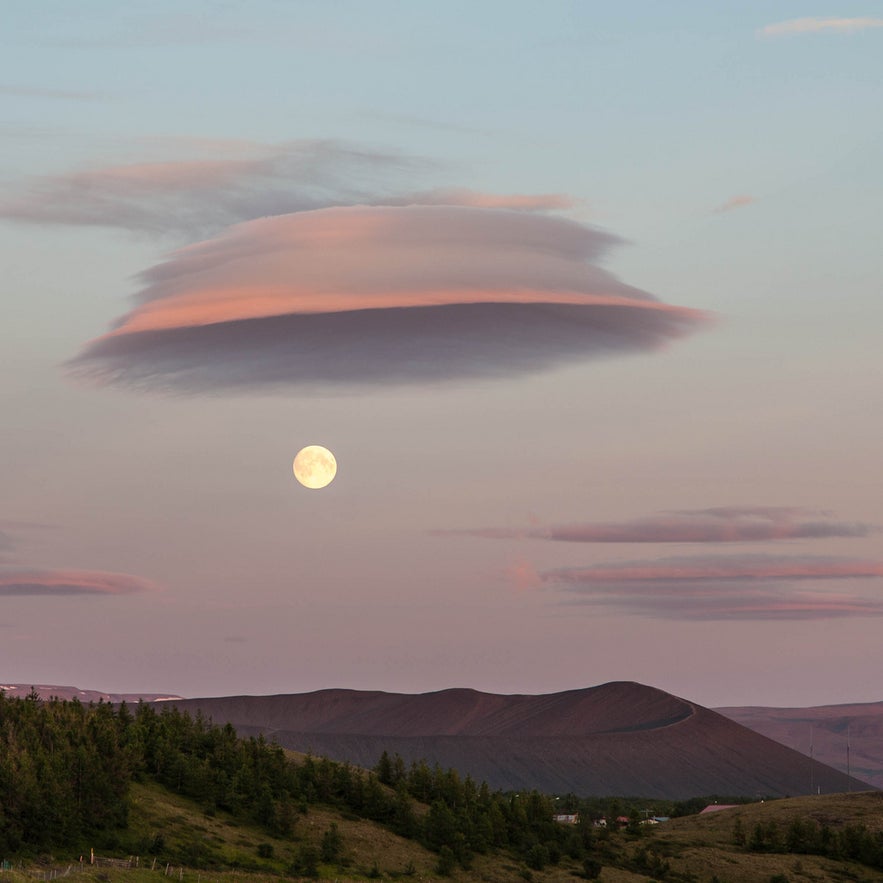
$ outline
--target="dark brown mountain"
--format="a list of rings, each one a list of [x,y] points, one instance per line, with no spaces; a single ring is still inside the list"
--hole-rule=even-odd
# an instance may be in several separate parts
[[[754,732],[713,711],[654,688],[631,682],[618,682],[548,695],[494,695],[461,688],[416,695],[329,689],[306,694],[177,700],[173,703],[183,710],[200,711],[217,723],[231,722],[242,735],[264,734],[285,747],[372,768],[383,751],[400,754],[407,762],[421,760],[457,769],[502,790],[538,789],[551,794],[572,792],[582,795],[628,795],[680,799],[703,795],[787,796],[805,794],[818,788],[824,793],[866,789],[870,786]]]
[[[849,769],[854,775],[878,788],[883,788],[883,702],[873,702],[801,708],[733,707],[715,709],[720,713],[733,720],[804,754],[809,754],[811,745],[813,756],[819,761],[842,770],[847,770],[847,742],[849,747]]]

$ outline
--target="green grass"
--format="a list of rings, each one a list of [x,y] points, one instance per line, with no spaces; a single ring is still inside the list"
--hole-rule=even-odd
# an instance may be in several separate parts
[[[320,864],[320,876],[335,879],[368,879],[375,863],[385,876],[400,875],[411,865],[423,876],[430,873],[437,862],[437,857],[417,844],[403,839],[370,822],[346,817],[333,809],[312,807],[305,813],[296,815],[292,836],[274,837],[256,827],[240,822],[223,812],[207,813],[193,802],[175,795],[156,785],[136,784],[133,788],[128,830],[125,834],[128,851],[139,856],[141,865],[156,858],[156,867],[164,862],[206,868],[207,872],[226,868],[257,874],[288,875],[307,846],[319,850],[323,835],[335,823],[342,838],[342,852],[333,864]]]
[[[323,834],[335,823],[342,838],[342,850],[335,862],[319,863],[318,874],[322,880],[357,881],[374,879],[416,881],[436,880],[437,855],[374,824],[328,808],[310,807],[307,813],[298,814],[290,837],[273,837],[220,811],[208,813],[195,802],[178,796],[157,785],[140,783],[132,786],[129,827],[95,849],[97,856],[137,857],[139,868],[130,870],[90,865],[70,878],[79,883],[279,883],[280,876],[300,878],[293,870],[306,848],[320,849]],[[835,829],[857,823],[883,833],[883,792],[807,797],[750,804],[702,816],[690,816],[643,829],[640,837],[615,832],[598,845],[597,854],[603,864],[602,883],[637,883],[658,879],[680,883],[768,883],[778,875],[792,883],[871,883],[883,880],[883,874],[861,865],[807,855],[750,853],[734,844],[733,833],[737,818],[749,835],[756,823],[774,821],[783,832],[794,818],[810,819]],[[579,867],[569,860],[529,873],[522,861],[504,853],[475,857],[470,871],[456,870],[449,880],[489,883],[530,880],[534,883],[576,883]],[[31,883],[55,869],[63,873],[71,863],[79,871],[78,854],[46,856],[22,870],[0,871],[0,883]],[[90,844],[83,844],[82,852],[88,857]]]

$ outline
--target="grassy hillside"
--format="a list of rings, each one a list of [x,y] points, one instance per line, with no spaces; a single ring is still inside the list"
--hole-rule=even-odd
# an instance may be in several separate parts
[[[207,815],[199,806],[156,785],[135,784],[133,788],[129,823],[131,844],[151,847],[163,861],[207,868],[228,868],[275,874],[289,874],[302,858],[306,847],[313,847],[319,854],[319,872],[339,877],[342,870],[354,878],[367,878],[375,866],[382,868],[385,875],[402,874],[411,867],[422,876],[429,874],[437,863],[437,856],[412,841],[406,840],[371,822],[345,815],[333,809],[313,806],[297,818],[290,837],[274,837],[259,829],[239,822],[222,812]],[[341,843],[340,852],[334,861],[321,861],[322,839],[336,824]],[[158,834],[163,840],[156,844]]]
[[[685,875],[692,874],[699,880],[740,881],[768,881],[779,874],[791,881],[883,881],[883,868],[802,853],[759,852],[752,849],[752,838],[759,827],[767,832],[773,825],[778,833],[781,848],[787,848],[789,836],[800,830],[827,830],[840,834],[863,827],[879,847],[883,847],[883,792],[863,792],[850,794],[801,797],[751,804],[707,814],[672,820],[655,828],[651,843],[663,854],[671,853],[670,861],[672,869]],[[745,837],[745,847],[737,845],[740,830]]]
[[[36,872],[48,880],[53,868],[63,872],[73,863],[72,877],[83,883],[160,883],[168,880],[207,883],[271,883],[283,876],[304,879],[302,859],[310,849],[321,857],[312,873],[326,880],[439,880],[438,855],[377,825],[328,807],[312,806],[299,815],[290,836],[276,838],[221,811],[207,813],[198,803],[174,794],[155,784],[133,784],[128,828],[120,833],[116,847],[101,850],[98,857],[138,855],[139,868],[130,870],[101,865],[78,872],[77,856],[60,853],[29,865],[28,872],[3,871],[3,883],[31,883]],[[734,842],[740,825],[749,841],[756,826],[776,825],[784,841],[795,820],[828,826],[834,832],[861,824],[873,835],[883,838],[883,793],[868,793],[798,798],[747,805],[710,814],[680,818],[655,826],[610,833],[597,841],[594,853],[603,866],[599,879],[608,883],[636,883],[654,880],[705,883],[777,883],[806,881],[870,883],[883,880],[883,872],[856,862],[803,854],[759,853]],[[582,871],[581,863],[563,857],[558,863],[536,871],[505,850],[476,857],[469,871],[454,868],[448,880],[493,883],[528,880],[538,883],[575,883]],[[323,841],[334,824],[340,837],[339,851],[333,860],[321,861]]]
[[[376,824],[329,807],[311,806],[297,819],[290,837],[273,837],[254,825],[243,823],[220,811],[207,814],[199,804],[155,784],[135,783],[131,790],[131,805],[127,829],[119,833],[115,845],[96,850],[96,866],[89,866],[87,849],[82,868],[75,853],[59,852],[18,864],[0,875],[3,883],[31,883],[36,878],[52,879],[66,875],[80,883],[155,883],[165,880],[181,880],[193,883],[278,883],[280,877],[310,879],[302,865],[304,854],[312,849],[319,857],[315,871],[320,879],[343,881],[386,880],[479,880],[495,883],[522,880],[549,881],[577,880],[578,863],[566,860],[541,872],[531,871],[523,861],[504,852],[475,858],[469,872],[456,867],[444,878],[438,872],[439,856],[412,840],[405,839]],[[333,860],[322,861],[323,840],[335,825],[341,841],[339,853]],[[645,876],[607,867],[599,879],[613,883],[646,880]],[[122,868],[108,861],[135,858],[138,867]],[[429,807],[417,806],[418,812],[426,812]]]

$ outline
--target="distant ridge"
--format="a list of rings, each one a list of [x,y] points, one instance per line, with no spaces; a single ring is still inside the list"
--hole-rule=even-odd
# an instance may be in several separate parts
[[[883,788],[883,701],[878,702],[843,704],[802,708],[748,707],[728,707],[715,709],[720,713],[742,725],[806,754],[812,741],[814,756],[821,761],[845,770],[847,763],[847,741],[850,748],[850,769],[853,774],[876,787]]]
[[[299,694],[174,700],[178,708],[207,715],[217,723],[230,722],[241,734],[270,736],[284,747],[372,767],[384,751],[401,755],[408,762],[422,760],[453,768],[502,790],[538,789],[545,792],[587,795],[622,795],[682,799],[698,795],[795,796],[818,789],[823,793],[867,790],[870,786],[765,737],[709,709],[651,687],[632,682],[615,682],[594,687],[544,695],[496,695],[468,689],[452,689],[417,695],[335,689]]]
[[[69,686],[30,684],[0,684],[0,692],[11,698],[23,698],[30,694],[32,689],[44,700],[55,698],[71,701],[75,698],[84,703],[104,701],[113,703],[142,701],[149,702],[179,700],[183,697],[171,694],[149,693],[108,693]]]

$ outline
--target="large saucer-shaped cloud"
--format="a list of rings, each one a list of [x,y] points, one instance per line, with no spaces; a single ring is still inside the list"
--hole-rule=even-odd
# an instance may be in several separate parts
[[[596,264],[617,238],[569,220],[496,208],[412,205],[406,206],[330,208],[265,218],[234,226],[218,237],[180,250],[141,276],[146,286],[136,298],[137,306],[107,334],[90,343],[73,363],[75,369],[102,381],[192,391],[274,384],[314,385],[336,383],[348,386],[518,374],[612,353],[656,349],[694,329],[704,318],[698,311],[669,305],[621,282]]]

